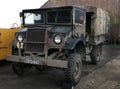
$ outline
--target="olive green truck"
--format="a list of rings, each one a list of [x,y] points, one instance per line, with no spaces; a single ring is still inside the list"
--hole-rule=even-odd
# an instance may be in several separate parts
[[[102,51],[102,44],[106,41],[106,37],[110,28],[110,19],[108,13],[100,8],[83,6],[65,6],[61,7],[57,7],[47,8],[34,9],[24,10],[19,14],[22,19],[23,28],[17,32],[15,33],[15,37],[13,42],[12,43],[13,49],[13,54],[11,55],[7,55],[7,56],[6,60],[11,61],[12,61],[12,66],[13,70],[17,75],[21,76],[25,74],[31,67],[31,66],[35,66],[37,70],[44,70],[48,67],[52,67],[62,69],[64,72],[66,82],[71,83],[75,86],[80,81],[82,69],[82,62],[86,60],[86,54],[89,54],[91,59],[91,63],[95,64],[99,64],[100,58]],[[90,50],[85,50],[88,49]]]

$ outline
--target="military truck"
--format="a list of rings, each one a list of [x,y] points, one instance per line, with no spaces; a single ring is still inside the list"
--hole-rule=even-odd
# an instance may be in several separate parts
[[[20,14],[20,15],[22,19],[23,29],[19,30],[15,35],[15,38],[13,42],[14,49],[13,50],[13,55],[7,55],[7,60],[13,62],[12,66],[13,70],[17,75],[21,76],[25,74],[30,69],[32,65],[36,67],[36,69],[41,70],[41,71],[45,69],[47,68],[45,67],[52,67],[62,69],[64,72],[66,82],[71,83],[75,86],[80,81],[82,68],[82,61],[86,60],[86,55],[87,51],[86,48],[89,48],[89,54],[91,58],[91,62],[94,64],[98,64],[102,51],[102,43],[105,42],[109,27],[109,22],[110,20],[107,12],[101,9],[95,7],[73,6],[62,6],[64,7],[59,7],[45,8],[35,9],[23,10]]]

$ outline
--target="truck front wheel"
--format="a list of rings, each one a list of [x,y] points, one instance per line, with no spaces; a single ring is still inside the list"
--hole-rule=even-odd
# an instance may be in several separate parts
[[[79,83],[81,77],[82,63],[80,54],[73,53],[72,55],[71,53],[68,59],[68,67],[69,68],[65,69],[64,74],[65,72],[65,78],[68,83],[75,85]]]
[[[13,61],[12,66],[13,72],[19,76],[24,76],[27,72],[28,74],[29,69],[30,71],[31,65],[22,63],[14,62]]]
[[[98,64],[100,61],[100,59],[102,51],[102,44],[97,45],[93,46],[93,47],[90,54],[92,64]]]

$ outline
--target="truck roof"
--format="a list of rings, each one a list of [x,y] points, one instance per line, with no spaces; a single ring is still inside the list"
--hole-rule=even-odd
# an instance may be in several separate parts
[[[55,7],[43,8],[32,9],[28,9],[22,10],[26,12],[26,11],[30,12],[28,11],[34,11],[43,10],[56,9],[62,9],[73,8],[77,8],[83,10],[81,11],[86,11],[86,6],[77,6],[73,5],[75,6],[65,6]]]
[[[105,11],[101,9],[93,6],[83,6],[73,5],[71,6],[63,6],[55,7],[43,8],[31,9],[27,9],[23,10],[23,12],[27,12],[34,11],[44,10],[57,9],[67,9],[72,8],[70,9],[74,8],[77,8],[85,12],[92,12],[97,13],[97,9],[99,9],[103,11]]]

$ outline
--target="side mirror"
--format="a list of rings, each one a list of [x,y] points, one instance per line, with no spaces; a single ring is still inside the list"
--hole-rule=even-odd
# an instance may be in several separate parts
[[[19,16],[22,17],[22,12],[21,13],[20,11]]]

